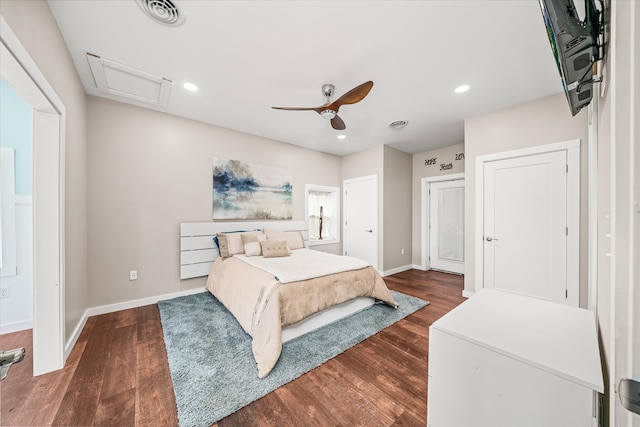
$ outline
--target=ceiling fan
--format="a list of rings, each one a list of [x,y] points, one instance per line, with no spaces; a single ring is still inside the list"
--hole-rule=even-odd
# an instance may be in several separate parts
[[[322,92],[326,100],[324,105],[317,107],[272,107],[272,109],[302,111],[311,110],[315,111],[324,118],[331,121],[331,126],[337,130],[342,130],[346,129],[345,123],[337,114],[340,107],[346,104],[354,104],[361,101],[369,92],[373,86],[373,81],[368,81],[352,89],[336,100],[331,103],[331,98],[334,93],[335,87],[333,84],[324,84],[322,87]]]

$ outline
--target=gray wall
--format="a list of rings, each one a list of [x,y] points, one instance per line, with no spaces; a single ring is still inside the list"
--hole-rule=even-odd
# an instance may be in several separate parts
[[[422,205],[421,182],[423,178],[456,174],[465,172],[465,163],[464,159],[456,160],[456,155],[460,154],[464,154],[464,142],[450,146],[415,154],[413,155],[412,164],[412,205],[413,205],[411,222],[412,226],[412,264],[420,267],[422,260]],[[452,169],[445,169],[441,168],[441,164],[452,165]],[[430,159],[436,159],[435,164],[431,164]]]
[[[214,156],[291,169],[293,174],[293,220],[304,220],[304,187],[306,183],[341,187],[341,162],[339,157],[166,114],[95,97],[89,97],[88,210],[90,306],[96,306],[153,296],[204,286],[205,277],[180,281],[179,276],[179,223],[211,221],[212,192],[211,171]],[[341,245],[324,245],[315,249],[339,253]],[[138,270],[138,281],[128,281],[129,270]]]
[[[581,139],[581,175],[580,228],[580,307],[586,306],[587,298],[587,196],[587,138],[588,134],[586,110],[582,112],[572,118],[564,93],[547,97],[500,111],[470,118],[465,120],[465,175],[466,179],[465,198],[465,291],[476,292],[475,275],[475,223],[476,219],[475,204],[475,166],[476,156],[577,139]]]
[[[0,1],[0,12],[63,103],[66,109],[65,162],[65,261],[65,313],[66,339],[72,332],[88,307],[87,262],[87,172],[86,156],[87,138],[87,114],[86,97],[73,63],[47,2],[43,1]]]
[[[412,156],[391,147],[384,146],[383,207],[384,228],[383,233],[383,272],[411,265],[411,216],[412,212],[411,185]]]

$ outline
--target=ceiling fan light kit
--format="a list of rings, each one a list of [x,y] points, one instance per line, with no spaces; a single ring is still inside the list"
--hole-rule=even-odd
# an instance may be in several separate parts
[[[330,121],[332,127],[337,130],[345,130],[346,126],[343,120],[337,115],[340,107],[346,104],[355,104],[365,98],[373,86],[373,81],[368,81],[352,89],[339,98],[335,102],[330,101],[336,87],[332,84],[324,84],[322,87],[322,93],[325,98],[325,104],[318,107],[271,107],[274,109],[297,111],[315,111],[324,118]]]
[[[336,115],[336,112],[332,110],[324,110],[320,112],[320,114],[321,116],[326,119],[329,120],[333,119]]]

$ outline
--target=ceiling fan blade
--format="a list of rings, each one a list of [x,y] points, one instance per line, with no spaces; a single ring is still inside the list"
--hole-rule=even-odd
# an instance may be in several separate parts
[[[369,92],[373,86],[373,81],[368,81],[354,88],[339,98],[331,104],[330,109],[337,111],[341,105],[348,104],[353,104],[358,102],[362,100]]]
[[[320,107],[270,107],[273,109],[283,110],[298,111],[304,111],[311,110],[320,113]]]
[[[331,124],[334,129],[338,130],[342,130],[346,129],[346,126],[343,120],[337,115],[336,114],[332,120],[331,118]]]

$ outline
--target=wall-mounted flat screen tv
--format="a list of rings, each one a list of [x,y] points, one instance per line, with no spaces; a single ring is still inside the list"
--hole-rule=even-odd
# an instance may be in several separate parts
[[[576,10],[573,0],[539,0],[540,5],[549,40],[555,59],[572,115],[574,116],[591,101],[593,89],[593,64],[599,59],[598,38],[600,31],[600,13],[595,7],[592,0],[585,0],[586,16],[585,20],[581,21]]]

